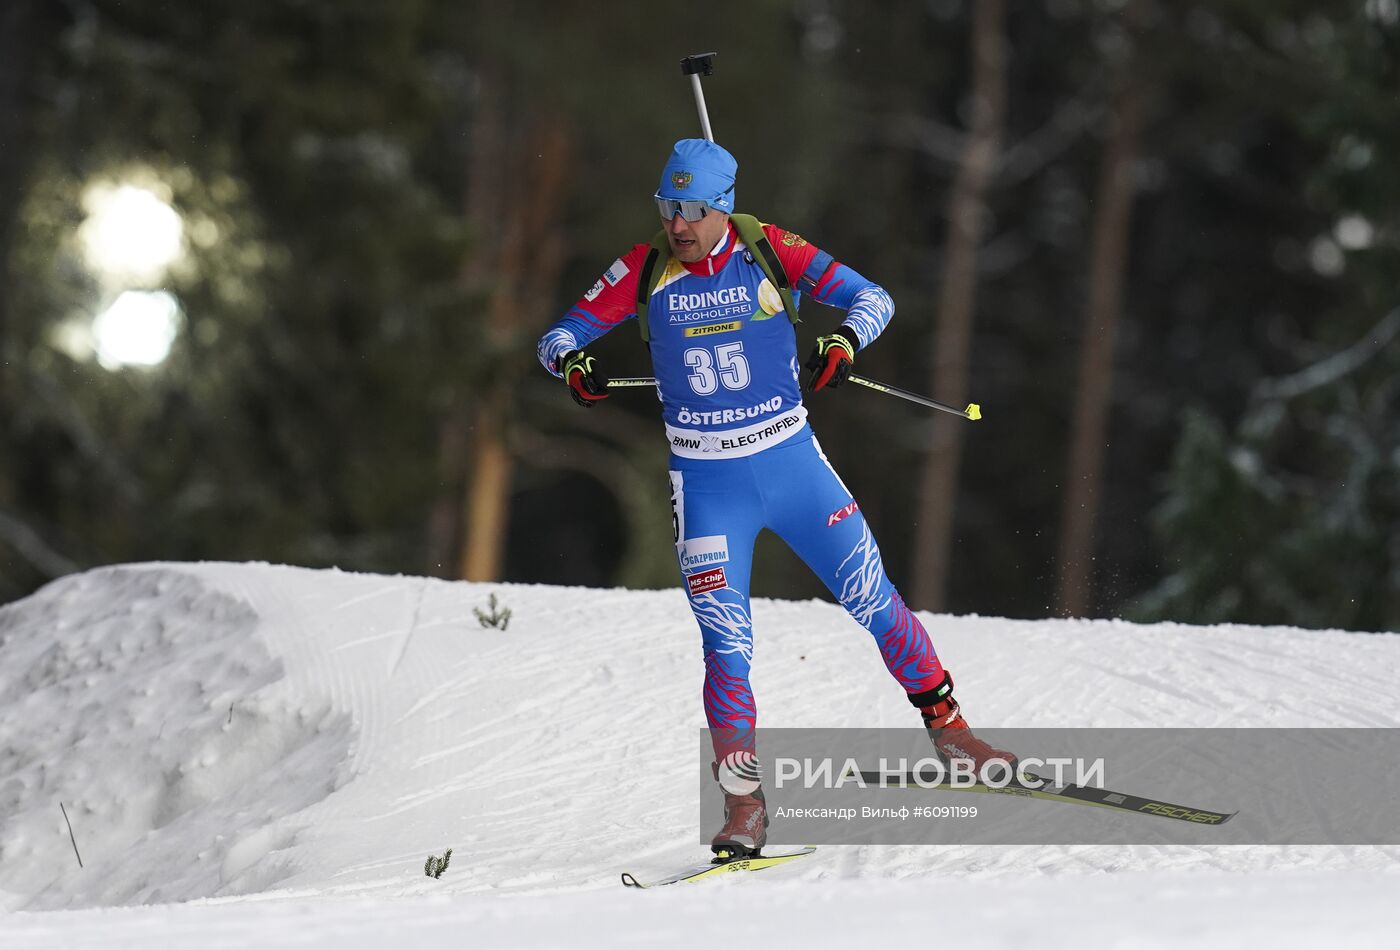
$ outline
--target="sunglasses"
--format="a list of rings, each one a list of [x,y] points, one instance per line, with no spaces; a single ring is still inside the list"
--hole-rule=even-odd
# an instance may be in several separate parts
[[[696,222],[700,220],[707,214],[708,206],[707,201],[695,199],[678,200],[656,197],[655,200],[662,219],[670,222],[678,212],[687,222]]]
[[[661,218],[666,221],[672,220],[678,212],[688,222],[697,222],[706,216],[710,207],[709,201],[702,199],[687,199],[681,200],[664,198],[658,195],[654,196]],[[734,189],[732,184],[723,194],[727,194]]]

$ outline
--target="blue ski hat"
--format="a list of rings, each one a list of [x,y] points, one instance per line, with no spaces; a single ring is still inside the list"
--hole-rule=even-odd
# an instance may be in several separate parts
[[[703,139],[683,139],[676,143],[663,169],[656,197],[677,200],[703,200],[712,208],[727,213],[732,212],[734,207],[734,188],[737,171],[737,161],[728,151],[716,143]]]

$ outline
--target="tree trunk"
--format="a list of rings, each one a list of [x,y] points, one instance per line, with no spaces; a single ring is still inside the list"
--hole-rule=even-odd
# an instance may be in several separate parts
[[[511,479],[514,465],[505,440],[505,393],[497,386],[475,407],[475,445],[467,487],[464,527],[464,540],[460,558],[460,575],[463,579],[477,581],[498,581],[502,575],[507,535]]]
[[[972,41],[973,52],[972,117],[970,133],[949,197],[947,256],[940,295],[930,386],[938,400],[960,406],[966,403],[976,286],[976,258],[985,227],[984,197],[996,168],[1004,121],[1006,90],[1004,34],[1005,8],[1003,0],[981,0],[973,6]],[[922,464],[918,504],[913,581],[910,602],[919,608],[936,611],[944,610],[951,555],[953,516],[962,445],[962,424],[940,416],[932,420],[933,439]]]
[[[1084,331],[1076,404],[1072,424],[1059,558],[1060,575],[1057,602],[1061,616],[1084,616],[1090,609],[1093,593],[1093,559],[1095,526],[1100,500],[1100,482],[1108,440],[1109,413],[1112,397],[1114,340],[1122,306],[1122,290],[1128,259],[1129,229],[1134,190],[1133,173],[1139,147],[1142,93],[1130,44],[1118,67],[1112,129],[1107,141],[1096,196]],[[1125,24],[1131,29],[1141,17],[1141,2],[1134,0],[1124,12]]]
[[[461,539],[457,562],[458,577],[479,582],[501,579],[509,527],[510,490],[514,466],[507,436],[511,429],[512,395],[523,367],[532,362],[520,354],[533,352],[533,336],[545,326],[565,257],[557,218],[565,198],[566,176],[573,140],[562,121],[544,115],[521,140],[511,141],[507,123],[508,110],[501,108],[499,83],[486,76],[483,88],[468,209],[479,242],[463,275],[471,286],[489,288],[486,318],[473,357],[481,362],[470,391],[473,401],[468,413],[471,445],[461,512]]]

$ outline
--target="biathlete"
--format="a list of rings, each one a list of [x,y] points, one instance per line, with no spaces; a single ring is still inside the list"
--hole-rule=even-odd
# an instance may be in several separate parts
[[[703,703],[715,751],[715,772],[752,776],[756,708],[749,682],[753,643],[749,596],[752,556],[757,533],[767,527],[784,540],[821,579],[852,617],[872,634],[888,670],[920,713],[941,757],[970,760],[977,770],[993,760],[1016,761],[973,735],[952,695],[953,679],[941,664],[925,628],[905,604],[884,570],[880,551],[858,504],[826,458],[806,419],[794,326],[801,294],[847,313],[836,331],[819,337],[807,362],[809,392],[843,384],[856,354],[871,344],[889,324],[895,307],[887,291],[794,233],[734,212],[737,162],[725,148],[703,138],[678,141],[664,167],[655,197],[664,231],[620,257],[539,341],[538,357],[547,370],[564,380],[577,404],[588,408],[609,396],[607,379],[584,348],[635,315],[649,345],[671,454],[669,472],[678,566],[704,645]],[[761,785],[723,781],[725,820],[711,845],[722,856],[743,857],[763,847],[768,822]]]

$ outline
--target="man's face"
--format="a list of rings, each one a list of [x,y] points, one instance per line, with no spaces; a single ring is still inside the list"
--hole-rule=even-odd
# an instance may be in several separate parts
[[[693,263],[703,260],[726,233],[729,215],[711,208],[699,221],[689,222],[678,212],[668,223],[663,220],[672,252],[682,262]]]

